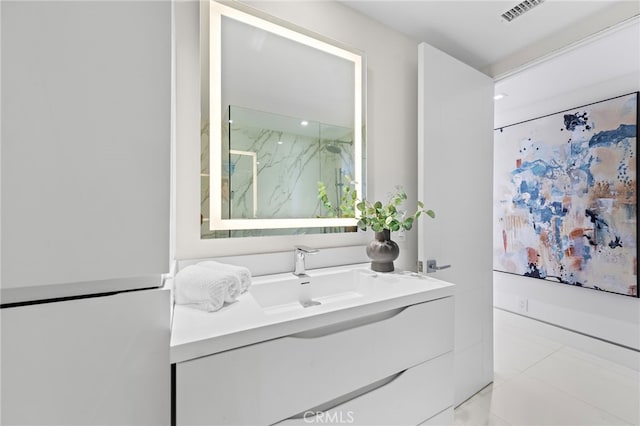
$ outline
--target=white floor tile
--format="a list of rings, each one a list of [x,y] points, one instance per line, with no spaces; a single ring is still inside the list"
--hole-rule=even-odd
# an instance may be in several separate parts
[[[623,375],[628,375],[633,373],[640,374],[640,369],[632,368],[620,364],[603,358],[586,352],[569,347],[564,347],[562,350],[567,353],[593,364],[598,368],[611,370]],[[640,354],[638,354],[638,361],[640,361]]]
[[[494,386],[490,385],[455,409],[454,416],[456,426],[508,426],[508,423],[491,412],[491,396]]]
[[[640,372],[623,363],[613,362],[568,346],[564,339],[549,340],[546,331],[538,328],[551,326],[526,319],[513,314],[494,309],[494,382],[455,409],[455,426],[462,426],[539,426],[640,425]],[[631,365],[640,361],[640,354],[637,362],[631,358]]]
[[[552,325],[537,321],[531,319],[520,315],[498,309],[494,309],[494,326],[505,329],[522,331],[526,333],[535,335],[562,345],[572,347],[583,352],[589,353],[635,370],[640,372],[640,355],[638,352],[585,336]]]
[[[497,365],[494,369],[494,374],[493,387],[495,388],[500,386],[507,382],[510,379],[516,376],[522,372],[512,367],[506,367],[504,362],[501,363],[494,363]]]
[[[636,425],[640,424],[640,376],[638,372],[569,348],[565,348],[558,351],[526,370],[525,374],[544,382],[598,408],[623,419],[628,423]]]
[[[512,425],[529,426],[557,425],[570,426],[604,425],[608,426],[629,424],[621,419],[582,401],[542,382],[525,375],[520,375],[492,392],[490,412]]]
[[[523,371],[550,355],[557,350],[561,348],[561,345],[549,341],[544,343],[541,339],[535,339],[531,334],[509,332],[501,328],[496,327],[494,331],[494,368],[499,372],[511,370]]]

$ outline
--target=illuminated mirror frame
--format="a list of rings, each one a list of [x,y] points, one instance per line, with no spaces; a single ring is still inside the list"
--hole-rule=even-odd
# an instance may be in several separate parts
[[[212,0],[210,6],[210,94],[210,186],[210,230],[233,230],[303,228],[357,226],[359,211],[355,209],[356,218],[302,218],[268,219],[222,219],[222,159],[220,154],[222,146],[222,110],[221,99],[222,79],[221,48],[222,38],[221,29],[222,17],[224,16],[347,60],[354,64],[354,158],[355,188],[358,199],[357,204],[362,197],[363,161],[363,59],[362,55],[311,36]]]

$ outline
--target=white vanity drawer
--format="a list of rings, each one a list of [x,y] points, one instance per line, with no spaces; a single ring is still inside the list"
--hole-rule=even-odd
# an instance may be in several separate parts
[[[449,407],[449,408],[439,413],[428,420],[420,424],[419,426],[443,426],[454,425],[454,407]]]
[[[453,372],[453,356],[451,351],[434,359],[420,364],[405,371],[391,381],[370,391],[332,408],[327,409],[319,408],[308,410],[295,418],[286,420],[277,424],[283,426],[299,426],[311,424],[331,424],[374,425],[415,426],[436,415],[446,409],[452,407],[453,401],[453,384],[451,379]]]
[[[265,342],[178,364],[176,368],[176,416],[178,425],[196,424],[201,425],[272,424],[357,390],[450,351],[453,347],[453,297],[447,297],[370,317]],[[439,386],[451,381],[450,376]]]

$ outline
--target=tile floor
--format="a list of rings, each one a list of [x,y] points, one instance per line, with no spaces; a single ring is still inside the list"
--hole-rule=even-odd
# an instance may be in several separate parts
[[[530,426],[640,425],[640,371],[628,367],[560,343],[561,338],[553,340],[536,330],[537,325],[522,327],[522,317],[494,308],[494,382],[455,409],[455,426],[507,425]],[[538,323],[526,319],[528,323]],[[551,326],[541,324],[542,328]]]

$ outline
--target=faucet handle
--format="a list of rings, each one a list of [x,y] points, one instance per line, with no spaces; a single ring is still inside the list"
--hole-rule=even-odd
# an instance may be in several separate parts
[[[305,258],[306,254],[315,254],[320,250],[315,249],[302,245],[296,245],[294,252],[295,263],[294,270],[294,275],[299,276],[306,276],[305,268]]]

